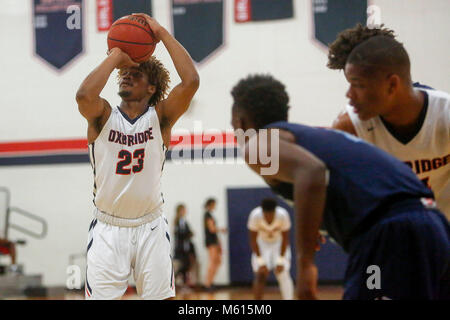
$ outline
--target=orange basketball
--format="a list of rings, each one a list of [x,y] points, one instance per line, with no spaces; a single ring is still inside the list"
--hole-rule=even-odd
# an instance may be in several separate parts
[[[138,63],[148,60],[155,50],[156,44],[154,35],[150,27],[147,23],[145,19],[140,16],[134,15],[128,15],[116,20],[112,25],[108,33],[107,41],[109,50],[115,47],[119,47],[123,51],[129,55],[132,60]]]

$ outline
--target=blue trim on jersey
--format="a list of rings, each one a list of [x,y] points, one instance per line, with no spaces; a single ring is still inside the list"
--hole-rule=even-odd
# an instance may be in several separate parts
[[[89,284],[88,278],[87,275],[87,266],[86,269],[86,284],[89,294],[92,295],[92,290]]]
[[[93,243],[93,239],[92,238],[88,245],[87,249],[87,253],[91,247]]]
[[[95,218],[91,223],[89,229],[89,231],[95,227],[97,223],[97,219]]]
[[[120,107],[118,107],[118,109],[122,115],[129,123],[133,125],[138,120],[146,113],[147,113],[150,107],[148,106],[147,105],[147,109],[140,115],[133,119],[130,119],[127,114],[120,109]]]
[[[435,89],[426,85],[421,84],[418,82],[414,82],[413,85],[413,87],[418,88],[428,89],[431,90],[435,90]]]

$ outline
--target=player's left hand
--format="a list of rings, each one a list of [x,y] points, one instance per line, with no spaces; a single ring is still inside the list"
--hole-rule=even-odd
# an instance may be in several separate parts
[[[164,29],[165,30],[155,19],[144,13],[133,13],[133,15],[137,15],[143,17],[149,25],[156,39],[155,39],[158,43],[161,39],[161,33]]]
[[[318,270],[315,264],[310,263],[308,264],[299,264],[299,270],[297,278],[298,279],[297,284],[297,290],[298,298],[302,300],[318,300],[317,292]]]
[[[284,268],[284,266],[282,265],[277,265],[275,269],[275,273],[278,274],[282,272],[283,272]]]

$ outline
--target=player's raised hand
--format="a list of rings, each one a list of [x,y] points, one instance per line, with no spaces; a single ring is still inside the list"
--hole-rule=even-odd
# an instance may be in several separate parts
[[[302,300],[318,300],[317,292],[318,270],[316,266],[312,263],[305,265],[299,264],[299,270],[297,278],[297,290],[298,298]]]
[[[134,62],[129,56],[129,55],[124,52],[119,48],[115,47],[116,48],[113,48],[107,52],[108,56],[111,56],[117,59],[116,68],[120,69],[128,67],[138,67],[139,63]]]
[[[161,32],[166,29],[160,25],[155,19],[144,13],[133,13],[133,15],[137,15],[143,17],[149,25],[156,39],[155,39],[158,43],[161,39]]]

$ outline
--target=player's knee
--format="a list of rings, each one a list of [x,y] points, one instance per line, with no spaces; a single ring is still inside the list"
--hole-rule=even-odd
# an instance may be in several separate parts
[[[268,275],[268,271],[265,269],[261,270],[258,270],[256,273],[256,279],[259,281],[265,281]]]

